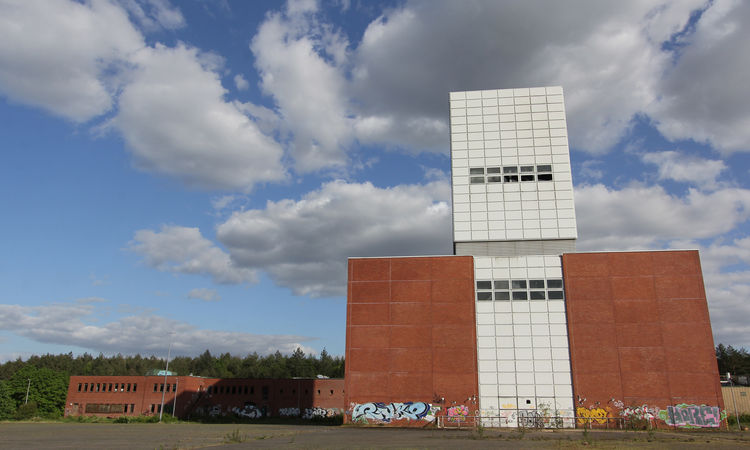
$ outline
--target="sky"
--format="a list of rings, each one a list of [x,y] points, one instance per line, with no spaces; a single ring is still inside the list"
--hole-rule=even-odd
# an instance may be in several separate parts
[[[347,257],[446,254],[452,253],[448,105],[449,91],[562,85],[564,89],[579,232],[578,250],[699,249],[715,342],[750,348],[750,57],[750,2],[726,0],[704,1],[418,1],[296,0],[292,1],[126,0],[0,0],[0,282],[0,361],[44,353],[166,355],[171,342],[171,355],[290,352],[299,347],[308,353],[344,354]]]

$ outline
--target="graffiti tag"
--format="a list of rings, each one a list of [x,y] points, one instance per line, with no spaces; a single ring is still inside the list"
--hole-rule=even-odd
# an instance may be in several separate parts
[[[469,413],[469,409],[464,405],[460,405],[456,406],[448,407],[447,412],[448,420],[452,422],[460,422],[465,420]]]
[[[253,405],[247,404],[241,409],[237,407],[232,408],[232,412],[237,415],[243,417],[254,419],[263,417],[263,411],[262,411]]]
[[[393,420],[418,420],[423,419],[429,421],[434,420],[434,410],[429,403],[421,402],[387,403],[373,402],[369,403],[357,404],[352,408],[352,421],[362,421],[373,420],[379,422],[389,423]]]
[[[579,407],[575,409],[578,417],[578,423],[581,424],[590,423],[594,423],[603,424],[607,422],[607,418],[610,417],[608,412],[602,408],[591,408]]]
[[[300,415],[300,409],[295,407],[290,407],[288,408],[280,408],[279,411],[279,416],[282,417],[296,417]]]
[[[340,413],[339,409],[335,408],[330,408],[328,409],[317,407],[313,408],[306,408],[302,416],[303,419],[323,418],[335,416]]]
[[[683,427],[709,427],[718,428],[721,422],[726,416],[726,411],[721,411],[718,407],[703,405],[696,405],[681,404],[674,406],[668,406],[666,411],[659,411],[659,417],[669,425]]]

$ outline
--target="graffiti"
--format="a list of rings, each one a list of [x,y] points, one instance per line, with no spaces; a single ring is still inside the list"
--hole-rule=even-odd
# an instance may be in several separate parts
[[[333,417],[341,413],[340,409],[335,408],[323,409],[325,408],[316,407],[314,408],[306,408],[302,417],[304,419],[310,420],[308,419],[322,418]]]
[[[222,415],[222,409],[221,405],[214,405],[209,409],[208,414],[211,417],[215,417],[221,415]]]
[[[545,417],[536,410],[518,410],[518,426],[528,428],[544,428]]]
[[[427,421],[433,421],[435,418],[434,414],[439,408],[433,407],[429,404],[424,402],[384,403],[377,402],[373,403],[355,404],[352,410],[352,420],[356,422],[365,422],[372,420],[379,422],[389,423],[393,420],[418,420],[423,419]]]
[[[702,428],[709,427],[718,428],[722,420],[726,419],[726,411],[721,411],[718,407],[703,405],[696,405],[680,404],[675,406],[668,406],[667,409],[659,412],[659,418],[665,421],[668,425],[689,428],[701,427]]]
[[[658,417],[660,409],[656,407],[649,407],[646,405],[639,406],[624,407],[621,410],[620,416],[628,420],[652,420]]]
[[[264,412],[255,406],[251,404],[245,404],[245,406],[241,409],[237,407],[232,408],[232,412],[237,415],[243,417],[247,418],[254,419],[260,418],[264,416]]]
[[[448,407],[447,412],[448,420],[452,422],[459,422],[464,421],[469,414],[469,409],[464,405],[460,405],[456,406]]]
[[[280,417],[296,417],[300,415],[300,408],[290,407],[288,408],[280,408],[278,412]]]
[[[576,414],[578,417],[578,423],[580,424],[593,423],[604,424],[607,422],[607,418],[611,417],[608,412],[604,409],[600,407],[593,407],[589,408],[581,407],[576,407]]]

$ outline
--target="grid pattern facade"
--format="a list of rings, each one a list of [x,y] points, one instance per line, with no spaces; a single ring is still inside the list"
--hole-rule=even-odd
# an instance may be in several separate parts
[[[450,92],[451,149],[453,201],[454,242],[514,240],[575,239],[577,234],[565,114],[561,87]]]
[[[480,406],[486,425],[515,426],[531,410],[546,410],[553,416],[573,417],[574,413],[564,296],[562,289],[562,273],[560,256],[528,256],[524,257],[475,257],[476,309]],[[572,426],[572,421],[564,425]]]

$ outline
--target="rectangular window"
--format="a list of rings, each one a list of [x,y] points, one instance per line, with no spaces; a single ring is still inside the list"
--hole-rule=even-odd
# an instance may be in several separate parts
[[[518,167],[516,166],[507,166],[503,167],[503,173],[508,174],[514,174],[518,173]]]
[[[529,280],[529,287],[532,289],[544,289],[545,287],[545,281],[543,280]]]
[[[537,178],[539,182],[540,181],[552,181],[552,175],[551,173],[549,174],[538,174]]]
[[[119,391],[118,390],[118,385],[119,384],[115,383],[114,388],[115,392]],[[112,390],[112,384],[110,384],[109,389],[111,392]]]
[[[96,385],[96,392],[100,392],[101,385],[102,384],[98,383]]]
[[[521,180],[522,182],[527,181],[533,181],[535,180],[535,176],[533,175],[521,175]]]
[[[555,289],[555,288],[559,289],[562,288],[562,280],[560,279],[549,279],[551,280],[547,280],[547,287],[551,289]]]
[[[521,166],[520,169],[521,173],[533,173],[534,171],[534,166]]]
[[[494,293],[496,302],[497,301],[506,301],[510,300],[510,293],[506,291],[505,292],[501,291],[499,291]]]
[[[158,386],[155,382],[153,386],[153,392],[157,392],[158,388]]]
[[[130,392],[131,390],[131,383],[127,383],[127,392]]]
[[[470,183],[473,184],[481,184],[485,182],[485,180],[483,176],[481,177],[470,177]]]
[[[527,288],[527,284],[526,280],[512,280],[511,284],[513,289],[525,289]]]
[[[492,282],[490,281],[477,281],[476,284],[477,289],[487,290],[492,289]]]
[[[262,399],[264,400],[268,400],[268,396],[269,390],[268,386],[263,386],[262,389]]]
[[[88,383],[85,383],[84,386],[84,392],[88,392]]]
[[[502,171],[500,167],[488,167],[487,170],[487,174],[500,174]]]
[[[130,404],[130,413],[133,413],[134,411],[134,406],[135,406],[134,404]]]
[[[166,392],[170,392],[170,384],[167,384],[166,387]]]
[[[484,175],[484,168],[470,168],[470,175]]]
[[[563,299],[563,292],[561,291],[548,291],[548,296],[550,300]]]
[[[527,300],[527,292],[525,291],[513,291],[512,296],[514,301],[515,300]]]
[[[78,392],[81,392],[82,388],[82,384],[80,383],[78,383]]]
[[[545,300],[546,298],[545,291],[531,291],[530,294],[530,299],[533,300]]]
[[[134,383],[133,386],[133,392],[136,392],[137,388],[137,383]]]
[[[487,182],[490,183],[497,183],[502,182],[502,176],[488,176],[487,178]]]
[[[551,165],[537,165],[537,172],[552,172]]]
[[[250,393],[251,395],[254,394],[254,386],[250,386]]]
[[[504,182],[508,183],[511,182],[517,182],[519,181],[519,177],[516,175],[509,176],[507,175],[505,176],[504,177]]]
[[[477,292],[477,300],[483,301],[488,300],[492,300],[492,292],[488,292]]]
[[[248,393],[248,387],[246,384],[244,387],[244,394],[247,395]]]
[[[172,390],[174,392],[176,392],[177,386],[176,382],[174,385],[173,383]]]
[[[496,289],[505,290],[509,289],[509,281],[507,280],[496,280],[494,283],[494,288]]]
[[[159,391],[162,392],[164,391],[164,383],[161,383],[160,386]]]
[[[153,413],[155,412],[155,406],[156,406],[155,404],[151,404],[150,407],[150,412]]]

